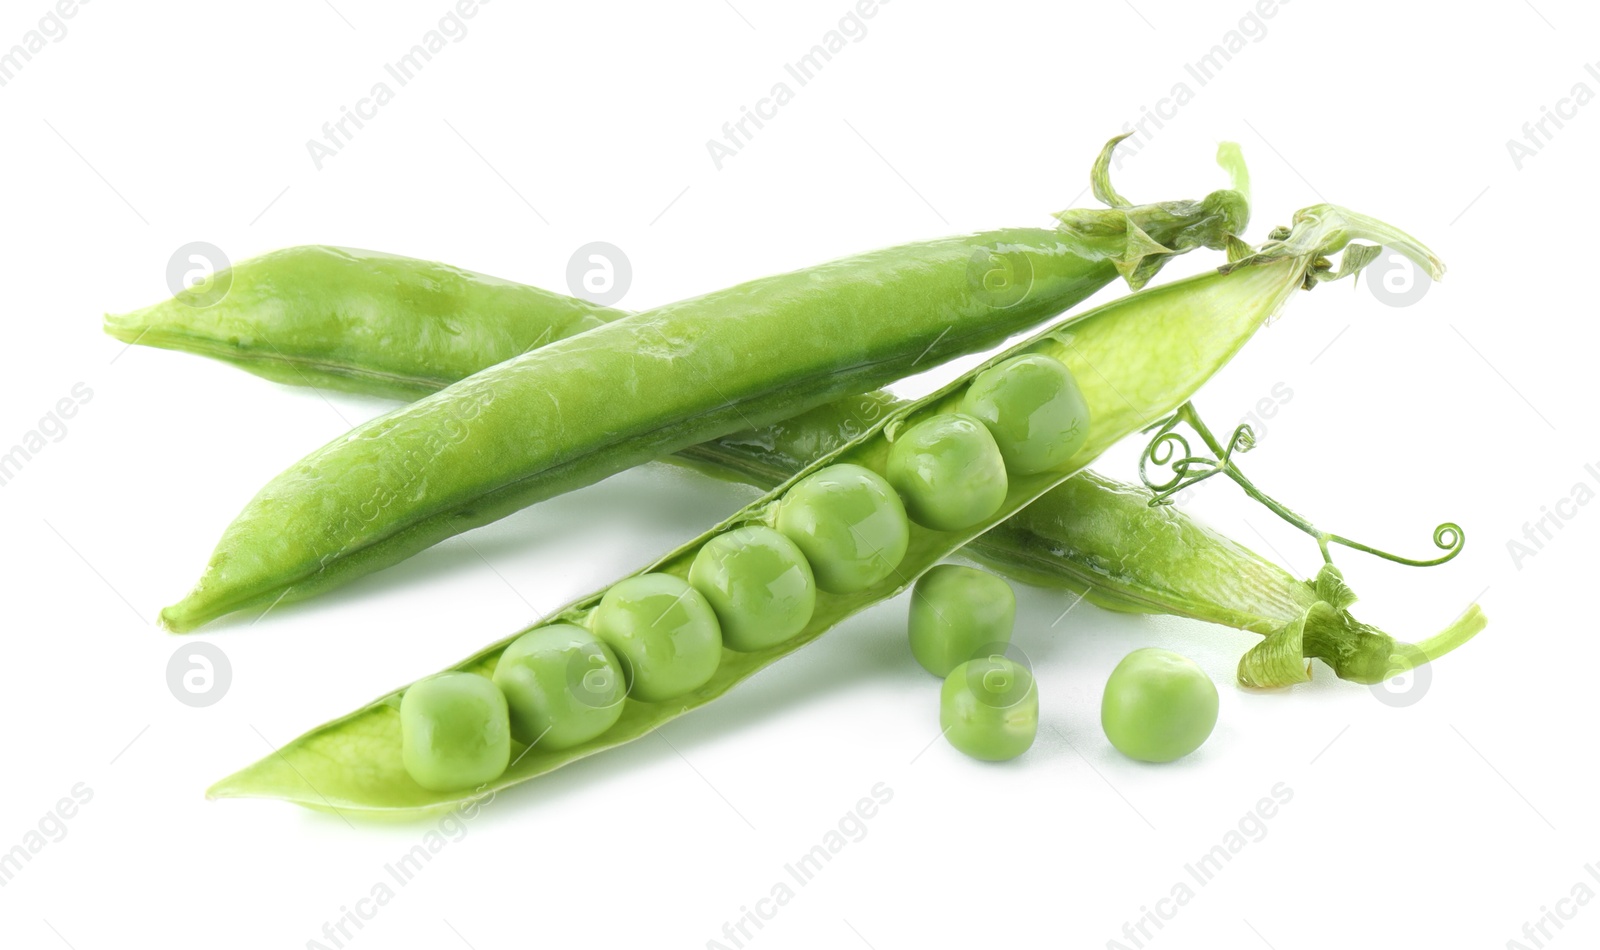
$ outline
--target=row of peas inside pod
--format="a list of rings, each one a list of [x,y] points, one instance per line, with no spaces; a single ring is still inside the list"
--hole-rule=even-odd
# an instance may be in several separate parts
[[[862,465],[827,465],[797,482],[778,500],[770,524],[748,524],[717,534],[696,552],[685,579],[670,573],[637,574],[612,585],[577,622],[540,625],[508,645],[489,677],[467,672],[445,673],[413,684],[401,698],[402,761],[413,781],[435,791],[476,787],[499,778],[510,762],[512,743],[561,750],[596,739],[616,724],[627,702],[662,703],[691,693],[713,678],[725,649],[749,653],[782,644],[807,628],[820,591],[837,596],[862,591],[891,577],[907,553],[911,521],[935,531],[956,531],[982,523],[999,512],[1007,497],[1008,475],[1030,475],[1061,466],[1084,444],[1089,428],[1088,407],[1069,370],[1056,359],[1032,354],[1008,360],[977,375],[954,411],[938,413],[893,434],[884,477]],[[1011,758],[1028,748],[1037,726],[1037,698],[1030,675],[1008,659],[983,656],[950,671],[944,693],[952,743],[980,758]],[[945,617],[983,616],[992,592],[938,569],[924,582]],[[970,629],[998,630],[997,616],[989,619]],[[1009,638],[1014,597],[1005,612],[1004,635]],[[917,602],[913,601],[913,643],[917,642]],[[1008,710],[986,721],[985,710]]]

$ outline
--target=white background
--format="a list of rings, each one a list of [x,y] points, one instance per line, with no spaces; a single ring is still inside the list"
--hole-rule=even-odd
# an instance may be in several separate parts
[[[1583,81],[1597,94],[1594,7],[1568,2],[1288,4],[1204,87],[1185,71],[1253,9],[1244,1],[892,3],[719,172],[705,147],[852,8],[848,0],[490,5],[320,171],[305,148],[451,8],[446,0],[121,4],[98,0],[0,88],[0,240],[8,320],[0,356],[0,447],[18,443],[79,382],[94,395],[0,493],[6,772],[0,784],[0,851],[19,842],[79,782],[94,796],[0,892],[6,946],[303,947],[354,906],[430,825],[363,825],[273,802],[205,802],[206,786],[320,722],[453,661],[696,534],[754,494],[657,464],[534,508],[314,603],[205,630],[232,662],[232,689],[211,708],[182,706],[167,689],[167,662],[186,643],[154,629],[154,613],[186,591],[224,525],[265,479],[386,404],[278,386],[199,358],[121,345],[100,333],[100,316],[168,297],[166,263],[181,244],[209,240],[237,261],[282,246],[322,242],[414,254],[564,291],[568,256],[594,239],[623,248],[634,272],[623,306],[647,306],[868,248],[995,226],[1048,223],[1047,212],[1077,203],[1097,147],[1183,80],[1194,94],[1116,177],[1134,201],[1199,196],[1226,181],[1210,161],[1217,140],[1239,140],[1255,176],[1253,239],[1324,198],[1394,222],[1434,246],[1451,273],[1411,307],[1389,307],[1364,280],[1300,295],[1197,400],[1221,429],[1282,383],[1291,393],[1244,464],[1258,482],[1330,529],[1391,549],[1425,554],[1433,524],[1460,520],[1469,548],[1452,565],[1419,571],[1342,553],[1364,619],[1417,640],[1480,599],[1490,628],[1435,667],[1421,702],[1399,709],[1319,668],[1313,685],[1253,695],[1232,686],[1233,665],[1255,637],[1198,623],[1113,615],[1023,588],[1016,635],[1041,677],[1042,732],[1028,755],[1000,767],[968,761],[937,738],[937,683],[909,659],[901,599],[871,610],[713,705],[651,737],[504,794],[344,944],[357,947],[706,946],[777,882],[877,782],[894,798],[748,947],[1105,946],[1176,882],[1279,782],[1294,798],[1147,946],[1303,949],[1373,946],[1504,947],[1547,907],[1577,914],[1550,944],[1591,947],[1600,936],[1600,910],[1562,903],[1600,855],[1593,804],[1593,556],[1600,506],[1570,506],[1560,534],[1518,565],[1506,543],[1594,476],[1593,176],[1600,106],[1584,105],[1518,170],[1505,145]],[[1220,725],[1200,753],[1165,768],[1131,764],[1098,731],[1098,692],[1117,658],[1146,644],[1192,655],[1222,686]],[[1301,573],[1315,569],[1316,547],[1220,482],[1195,492],[1188,509]],[[22,39],[52,7],[44,0],[6,0],[0,50]],[[1200,252],[1170,267],[1163,280],[1215,264]],[[1132,447],[1098,467],[1133,479]]]

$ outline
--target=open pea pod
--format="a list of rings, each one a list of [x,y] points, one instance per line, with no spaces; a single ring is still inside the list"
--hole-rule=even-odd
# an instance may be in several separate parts
[[[803,631],[782,644],[749,654],[724,650],[711,680],[686,695],[656,704],[627,699],[618,722],[598,737],[563,750],[515,745],[511,765],[495,780],[461,791],[431,791],[414,782],[404,766],[399,708],[404,688],[295,739],[272,755],[213,786],[211,797],[274,797],[316,808],[395,815],[422,814],[478,800],[576,760],[642,737],[663,723],[712,701],[758,670],[805,645],[857,611],[902,592],[925,571],[1071,477],[1113,443],[1176,410],[1302,288],[1313,286],[1329,269],[1325,256],[1343,249],[1354,237],[1368,237],[1404,252],[1437,275],[1443,266],[1424,248],[1393,228],[1324,204],[1297,213],[1294,227],[1256,252],[1236,247],[1237,262],[1222,269],[1133,294],[1065,321],[966,374],[935,393],[895,409],[838,450],[817,461],[710,532],[672,552],[639,573],[667,573],[684,579],[698,549],[718,534],[742,525],[774,523],[779,503],[797,482],[826,466],[849,463],[883,474],[895,432],[935,415],[953,410],[979,373],[1011,358],[1034,354],[1068,367],[1090,409],[1087,439],[1068,461],[1045,471],[1011,477],[1003,504],[988,518],[961,531],[935,531],[912,523],[905,555],[885,580],[846,595],[817,591],[815,611]],[[578,600],[535,626],[561,622],[585,626],[604,591]],[[489,675],[514,637],[493,644],[452,669]]]

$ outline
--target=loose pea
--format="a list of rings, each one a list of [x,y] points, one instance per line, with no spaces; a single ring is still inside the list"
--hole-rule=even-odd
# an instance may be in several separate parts
[[[717,620],[706,599],[683,580],[673,575],[657,573],[630,577],[610,587],[592,614],[594,631],[618,656],[628,681],[629,696],[644,702],[658,702],[684,695],[705,684],[714,673],[720,660],[722,642]]]
[[[1118,664],[1107,681],[1102,702],[1102,727],[1111,744],[1130,758],[1157,763],[1173,761],[1198,749],[1213,731],[1218,715],[1218,693],[1210,677],[1193,661],[1174,652],[1150,647],[1132,651]]]
[[[517,741],[547,749],[565,749],[600,735],[614,724],[622,713],[626,689],[620,664],[612,650],[589,631],[571,624],[553,624],[525,633],[506,648],[495,667],[493,681],[505,695],[509,708],[512,733]]]
[[[754,525],[738,528],[715,537],[700,549],[689,570],[689,583],[708,600],[720,624],[723,642],[730,649],[748,653],[784,642],[799,633],[809,621],[815,608],[816,584],[811,567],[796,543],[770,527]]]
[[[1070,459],[1087,440],[1089,429],[1088,406],[1070,371],[1060,361],[1044,355],[1032,354],[1009,359],[977,375],[961,401],[962,411],[983,421],[995,438],[1009,472],[1014,475],[1030,475],[1056,468]]]
[[[888,481],[901,494],[910,517],[919,524],[941,531],[958,531],[990,518],[1004,503],[1008,485],[1005,462],[993,436],[979,419],[961,413],[941,413],[914,425],[898,437],[892,445],[887,466]]]
[[[918,580],[912,594],[908,626],[911,650],[918,663],[936,676],[944,677],[960,664],[974,658],[980,650],[1009,643],[1014,622],[1016,599],[1011,586],[998,576],[970,567],[946,564],[933,567]]]
[[[435,791],[451,791],[478,786],[496,779],[506,770],[510,755],[510,735],[507,700],[490,679],[473,673],[447,672],[416,682],[406,690],[401,699],[402,760],[407,773],[422,787]]]
[[[1031,672],[1024,666],[1006,657],[997,655],[969,660],[956,667],[946,678],[941,689],[941,726],[949,742],[960,751],[974,758],[987,761],[1003,761],[1017,757],[1028,749],[1036,737],[1038,722],[1038,695]]]
[[[786,493],[778,509],[777,529],[798,545],[812,567],[818,588],[829,593],[842,594],[863,590],[887,578],[904,558],[909,544],[909,525],[902,501],[887,481],[873,471],[855,464],[830,465],[801,480]]]

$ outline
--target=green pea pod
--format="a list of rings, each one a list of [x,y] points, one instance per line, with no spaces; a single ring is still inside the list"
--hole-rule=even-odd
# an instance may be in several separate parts
[[[710,438],[784,418],[844,395],[874,388],[959,354],[984,350],[1071,307],[1121,274],[1137,286],[1173,254],[1197,246],[1224,247],[1245,222],[1247,202],[1237,191],[1218,191],[1200,201],[1060,213],[1058,229],[1009,229],[902,246],[751,282],[614,321],[523,354],[361,426],[304,458],[264,486],[225,531],[193,592],[159,614],[163,625],[180,633],[235,611],[301,600],[399,562],[435,543],[548,498]],[[1118,201],[1105,175],[1114,141],[1102,152],[1093,177],[1098,191]],[[1237,150],[1223,150],[1222,159],[1237,166]]]
[[[654,704],[628,699],[616,725],[589,741],[560,750],[515,745],[510,766],[497,780],[461,792],[427,790],[410,778],[402,761],[399,707],[404,688],[291,741],[269,757],[224,780],[209,790],[212,797],[275,797],[317,808],[395,815],[420,814],[473,802],[588,755],[643,737],[663,723],[711,701],[751,675],[811,641],[853,613],[903,591],[931,567],[1068,479],[1114,442],[1175,411],[1301,288],[1313,285],[1327,265],[1324,255],[1342,250],[1352,237],[1370,237],[1407,253],[1437,276],[1443,269],[1425,248],[1395,230],[1328,205],[1298,213],[1293,230],[1235,265],[1128,296],[1061,323],[929,395],[898,408],[833,453],[817,461],[707,534],[677,549],[641,572],[685,577],[698,550],[719,533],[739,526],[773,523],[779,503],[796,483],[825,466],[850,463],[882,474],[894,432],[934,414],[955,409],[977,373],[1019,355],[1040,355],[1069,367],[1087,403],[1091,420],[1084,444],[1058,468],[1011,478],[1005,502],[991,517],[958,532],[938,532],[912,524],[905,555],[888,577],[863,589],[839,595],[818,590],[813,618],[797,636],[779,645],[747,654],[724,650],[709,682],[683,696]],[[586,596],[541,622],[585,625],[605,591]],[[456,665],[453,670],[491,675],[509,637]]]
[[[121,341],[194,353],[218,359],[277,382],[411,400],[421,397],[513,356],[626,316],[626,312],[446,265],[376,252],[306,245],[269,253],[214,274],[203,284],[149,308],[105,317],[104,330]]]
[[[1025,583],[1077,592],[1096,605],[1115,610],[1164,613],[1212,622],[1266,636],[1240,660],[1240,685],[1264,689],[1310,681],[1309,659],[1321,659],[1341,678],[1368,685],[1439,658],[1472,638],[1487,625],[1482,609],[1475,603],[1441,631],[1416,643],[1406,643],[1355,619],[1347,609],[1356,599],[1332,564],[1324,564],[1316,578],[1305,581],[1169,506],[1153,506],[1151,492],[1083,471],[969,545],[962,553]]]

